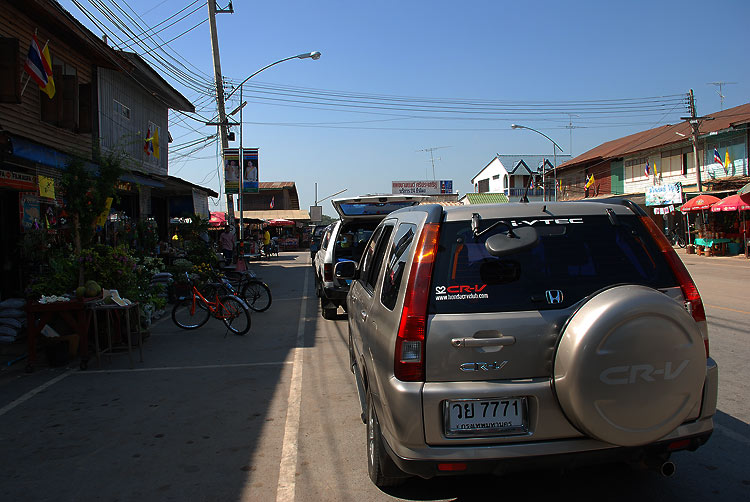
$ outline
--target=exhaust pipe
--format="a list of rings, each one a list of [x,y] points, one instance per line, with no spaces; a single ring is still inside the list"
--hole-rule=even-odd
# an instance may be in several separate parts
[[[664,477],[672,477],[676,471],[676,467],[674,463],[670,461],[665,461],[667,462],[662,463],[658,470],[660,474]]]

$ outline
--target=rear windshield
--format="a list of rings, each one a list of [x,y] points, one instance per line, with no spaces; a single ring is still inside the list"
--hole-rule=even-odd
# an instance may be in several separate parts
[[[439,248],[436,258],[430,301],[430,313],[473,313],[495,311],[522,311],[566,308],[605,287],[617,284],[640,284],[655,288],[676,287],[677,282],[663,256],[635,216],[618,216],[618,225],[613,225],[607,216],[584,216],[572,219],[575,223],[535,226],[540,235],[538,243],[530,249],[501,257],[493,257],[485,248],[486,239],[494,234],[507,232],[504,223],[475,238],[468,221],[446,223],[441,227]],[[487,228],[497,220],[482,220],[480,228]]]
[[[392,202],[374,203],[376,202],[358,203],[343,203],[339,205],[340,211],[343,216],[365,216],[386,215],[392,212],[405,207],[409,207],[417,203],[414,201],[390,201]]]

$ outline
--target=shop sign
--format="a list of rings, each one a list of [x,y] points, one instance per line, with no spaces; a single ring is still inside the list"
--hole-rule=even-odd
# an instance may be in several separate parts
[[[645,198],[646,206],[662,206],[672,204],[682,204],[682,187],[680,183],[653,186],[646,189]]]
[[[23,191],[31,190],[35,191],[37,188],[34,175],[33,175],[6,170],[0,170],[0,186],[12,188],[19,190],[25,190]]]
[[[452,193],[452,180],[424,180],[420,181],[392,181],[392,194],[411,195],[429,195],[448,194]]]

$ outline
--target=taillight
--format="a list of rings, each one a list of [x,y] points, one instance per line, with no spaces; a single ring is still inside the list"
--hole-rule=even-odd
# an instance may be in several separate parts
[[[331,264],[326,263],[325,265],[324,263],[324,281],[327,282],[332,282],[333,280],[333,265]]]
[[[394,360],[394,376],[401,381],[424,381],[425,377],[425,335],[430,282],[438,244],[439,224],[426,224],[422,231],[415,251],[405,294],[404,303],[397,335]]]
[[[672,271],[678,280],[683,296],[686,309],[697,323],[702,323],[701,333],[703,337],[705,347],[706,357],[709,357],[709,343],[706,324],[706,316],[703,304],[698,290],[687,269],[667,239],[655,223],[648,216],[642,216],[641,220],[650,234],[658,245],[665,257]]]

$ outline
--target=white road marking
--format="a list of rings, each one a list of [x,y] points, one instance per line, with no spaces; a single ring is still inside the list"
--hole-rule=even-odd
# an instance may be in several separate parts
[[[292,361],[280,361],[278,362],[237,363],[214,365],[184,366],[159,367],[145,368],[101,370],[89,370],[77,373],[81,375],[107,373],[129,373],[144,372],[163,371],[186,370],[219,369],[248,367],[292,364]]]
[[[293,502],[295,497],[295,486],[298,446],[298,436],[300,420],[303,360],[304,331],[306,319],[306,310],[309,273],[305,268],[305,275],[297,336],[293,357],[293,367],[287,406],[287,413],[281,455],[276,502]]]
[[[0,409],[0,416],[1,416],[33,397],[39,393],[63,379],[75,371],[74,369],[71,369],[28,392]]]

